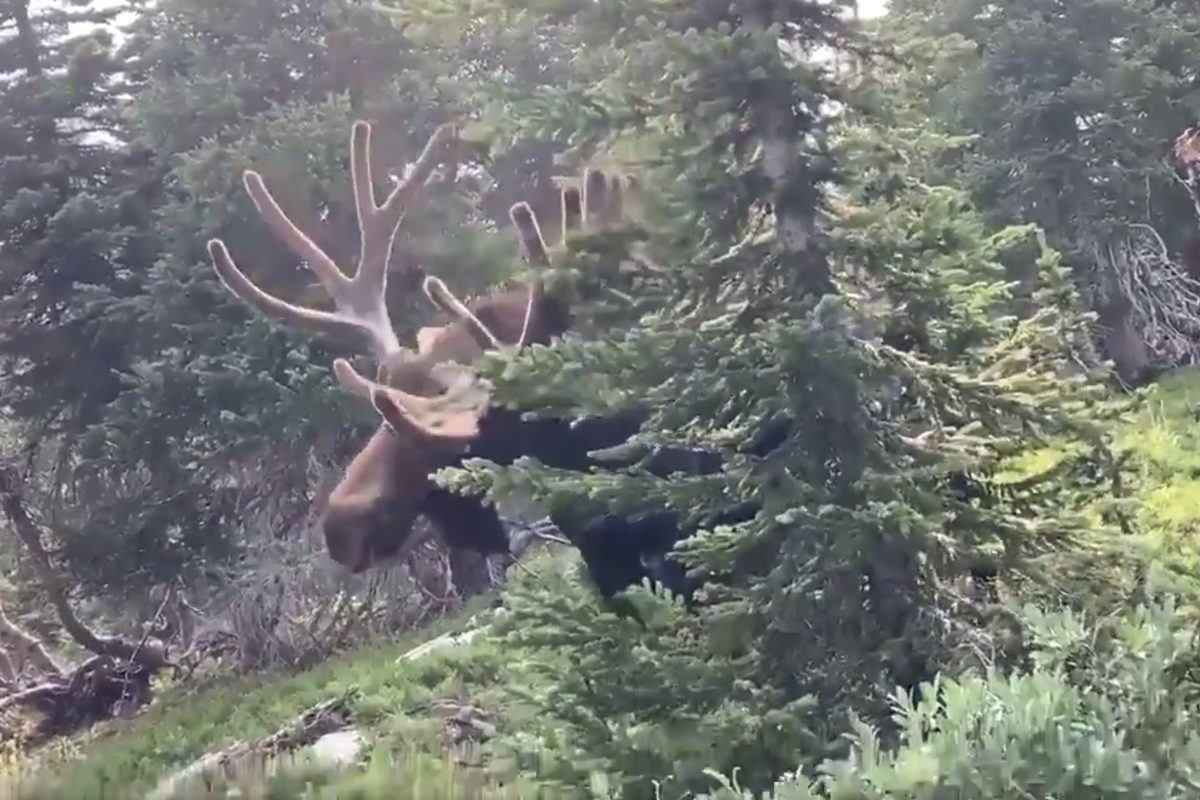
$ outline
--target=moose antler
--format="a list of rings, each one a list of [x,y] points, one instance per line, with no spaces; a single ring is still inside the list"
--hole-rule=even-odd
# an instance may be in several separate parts
[[[238,268],[221,239],[212,239],[207,246],[217,272],[226,288],[265,315],[315,331],[354,330],[366,336],[373,354],[379,359],[402,350],[389,319],[385,300],[387,269],[395,236],[409,202],[432,174],[444,146],[458,137],[455,124],[442,125],[434,132],[407,178],[397,183],[382,204],[376,203],[370,154],[371,125],[360,120],[353,125],[351,140],[351,172],[361,246],[357,268],[353,277],[347,277],[321,248],[293,223],[279,206],[256,171],[247,170],[243,182],[260,215],[279,238],[312,269],[334,302],[336,311],[326,311],[298,306],[263,292]]]
[[[335,359],[334,368],[338,381],[348,390],[369,400],[393,431],[419,441],[436,441],[457,446],[467,443],[478,433],[478,423],[490,400],[490,386],[466,365],[438,358],[445,352],[439,345],[443,336],[450,336],[450,328],[424,328],[418,335],[420,353],[404,365],[410,368],[419,362],[426,376],[435,376],[442,391],[435,397],[419,396],[395,387],[396,380],[386,381],[365,379],[346,359]],[[583,193],[577,186],[564,187],[561,193],[562,241],[581,228],[593,232],[619,223],[622,212],[622,185],[618,178],[609,179],[602,171],[589,171],[585,176]],[[469,308],[455,297],[440,279],[430,277],[423,284],[427,296],[442,311],[465,322],[481,349],[506,347],[501,337],[487,327]],[[534,267],[550,267],[552,258],[536,218],[528,203],[519,202],[510,209],[510,217],[517,232],[523,257]],[[540,275],[533,276],[528,287],[520,333],[513,347],[520,348],[528,341],[534,311],[542,301],[545,286]]]
[[[216,238],[208,243],[215,269],[228,290],[263,314],[314,332],[352,330],[365,335],[379,366],[378,380],[365,379],[344,359],[334,360],[334,373],[345,388],[370,400],[390,427],[414,440],[464,443],[477,434],[477,423],[487,406],[491,388],[464,365],[485,350],[526,345],[545,291],[541,277],[534,277],[525,292],[490,296],[474,311],[456,297],[439,277],[426,277],[422,287],[428,299],[458,323],[418,330],[416,351],[402,347],[391,324],[385,301],[387,267],[397,230],[408,204],[434,171],[443,147],[458,137],[456,125],[442,125],[432,135],[407,178],[394,187],[382,204],[376,202],[370,155],[371,125],[360,120],[353,125],[351,140],[351,174],[361,245],[357,269],[351,278],[284,213],[256,171],[248,170],[243,181],[260,215],[280,239],[313,270],[335,304],[333,312],[303,307],[272,296],[255,285],[235,264],[223,242]],[[580,227],[597,230],[618,222],[622,211],[622,183],[595,170],[586,174],[583,189],[568,186],[562,190],[563,239]],[[530,206],[522,201],[509,210],[525,259],[536,268],[551,265],[550,253]],[[480,318],[485,307],[499,329],[494,330]],[[522,317],[515,316],[518,301]]]

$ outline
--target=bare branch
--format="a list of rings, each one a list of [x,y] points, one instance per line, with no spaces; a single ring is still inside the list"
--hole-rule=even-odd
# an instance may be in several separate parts
[[[0,456],[0,506],[17,536],[30,556],[48,599],[56,611],[65,630],[81,646],[93,653],[156,667],[164,666],[160,653],[142,648],[121,638],[100,636],[85,625],[76,614],[70,602],[65,583],[53,566],[42,542],[42,533],[27,511],[22,497],[20,477],[9,459]]]
[[[1149,225],[1135,225],[1133,234],[1097,253],[1098,260],[1109,265],[1116,280],[1117,288],[1129,303],[1131,320],[1143,341],[1160,363],[1181,366],[1200,363],[1200,284],[1173,259],[1159,234]]]
[[[38,639],[10,620],[1,608],[0,611],[0,636],[14,640],[17,647],[25,653],[26,658],[44,673],[56,676],[62,676],[62,669],[47,652],[43,643]]]

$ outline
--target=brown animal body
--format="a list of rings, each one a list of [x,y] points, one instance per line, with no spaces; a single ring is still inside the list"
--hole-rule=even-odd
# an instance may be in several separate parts
[[[239,270],[222,242],[213,239],[208,246],[218,275],[231,292],[265,315],[316,333],[350,329],[365,337],[379,367],[374,381],[361,375],[344,359],[334,361],[334,371],[342,386],[371,401],[383,420],[381,426],[353,459],[329,499],[322,524],[328,551],[334,560],[356,572],[405,554],[416,543],[410,532],[419,515],[431,517],[451,544],[487,553],[507,551],[507,539],[494,511],[469,498],[461,498],[439,489],[430,479],[433,472],[470,454],[505,462],[530,453],[556,467],[587,468],[593,464],[586,450],[621,442],[637,429],[637,414],[617,420],[597,435],[582,435],[569,423],[558,421],[524,422],[516,412],[489,407],[489,388],[466,366],[487,349],[549,342],[567,330],[571,318],[565,302],[544,290],[540,277],[524,287],[484,297],[466,307],[437,277],[424,280],[425,296],[452,319],[444,325],[419,330],[415,349],[402,347],[392,327],[384,301],[391,248],[405,209],[432,175],[443,150],[457,138],[451,125],[437,129],[406,179],[394,187],[382,203],[377,202],[370,163],[370,126],[358,121],[351,137],[352,180],[362,246],[355,275],[348,277],[281,210],[256,172],[247,171],[244,183],[265,223],[312,269],[334,301],[334,311],[305,308],[264,293]],[[583,191],[570,186],[562,192],[563,231],[609,227],[620,219],[623,185],[593,171],[583,181]],[[549,253],[536,220],[526,203],[518,203],[510,211],[526,260],[535,266],[549,266]]]

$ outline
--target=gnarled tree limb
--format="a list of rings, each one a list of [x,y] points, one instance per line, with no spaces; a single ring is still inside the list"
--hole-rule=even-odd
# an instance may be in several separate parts
[[[163,654],[158,648],[147,648],[121,638],[98,635],[80,620],[71,604],[65,582],[53,565],[42,541],[41,530],[28,512],[23,497],[21,476],[9,458],[0,455],[0,505],[13,530],[24,546],[31,558],[43,589],[57,613],[63,628],[82,647],[93,653],[136,663],[152,669],[162,668],[167,665]]]
[[[31,662],[43,673],[58,677],[62,677],[62,670],[49,654],[41,641],[9,619],[2,608],[0,608],[0,639],[6,638],[10,640],[25,653],[25,659]],[[6,666],[14,672],[10,680],[15,680],[17,667],[10,663]],[[8,660],[8,654],[4,652],[4,658]]]

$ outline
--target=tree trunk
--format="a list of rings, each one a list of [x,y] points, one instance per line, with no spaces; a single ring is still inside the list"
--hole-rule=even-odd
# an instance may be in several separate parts
[[[14,20],[17,33],[16,41],[21,58],[21,63],[29,76],[39,76],[42,72],[39,54],[39,42],[29,12],[30,0],[9,0],[10,12]]]
[[[1141,335],[1131,321],[1129,301],[1114,287],[1113,298],[1100,309],[1097,318],[1103,332],[1103,346],[1105,354],[1112,361],[1120,381],[1127,386],[1136,386],[1144,379],[1153,364],[1153,357]]]
[[[804,157],[801,153],[798,121],[788,103],[768,101],[757,109],[754,125],[762,147],[762,169],[771,186],[778,244],[801,274],[801,283],[810,294],[820,296],[834,292],[827,258],[815,245],[816,211],[807,182],[795,179],[805,166]],[[760,0],[744,0],[744,23],[747,30],[762,34],[769,28],[771,3]]]

